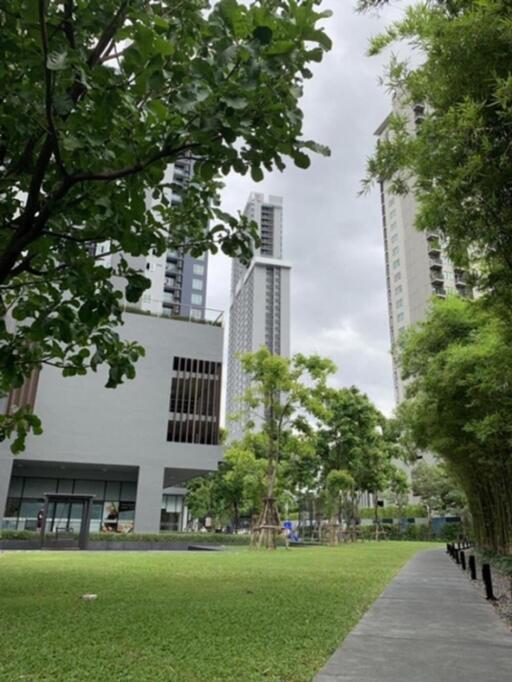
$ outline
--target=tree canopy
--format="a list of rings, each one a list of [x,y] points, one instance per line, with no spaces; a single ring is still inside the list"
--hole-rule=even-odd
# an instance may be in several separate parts
[[[433,512],[446,515],[451,514],[462,515],[467,503],[464,494],[454,479],[448,472],[444,464],[429,464],[425,461],[420,461],[412,470],[411,476],[412,482],[412,488],[414,495],[419,496],[427,509],[429,518]]]
[[[392,427],[367,396],[354,387],[337,389],[329,388],[322,397],[323,408],[318,419],[317,445],[319,484],[326,493],[331,517],[331,526],[343,518],[354,533],[359,514],[358,510],[360,497],[365,492],[372,493],[376,520],[378,520],[377,505],[379,494],[393,485],[406,493],[407,485],[393,460],[404,459],[404,451],[400,444],[400,431]],[[335,536],[334,529],[331,535],[332,541]],[[338,494],[334,493],[338,484]]]
[[[467,496],[477,538],[482,546],[495,551],[512,552],[512,425],[512,362],[509,325],[482,301],[472,301],[451,297],[434,305],[425,322],[405,332],[401,339],[400,361],[407,384],[407,400],[399,407],[404,426],[419,448],[439,454]]]
[[[250,257],[256,227],[246,219],[221,212],[217,199],[222,177],[232,172],[251,175],[254,181],[262,180],[265,170],[284,169],[287,158],[303,169],[310,165],[309,152],[329,153],[327,149],[303,137],[300,103],[304,81],[312,76],[311,65],[319,62],[332,43],[319,23],[330,13],[317,10],[320,0],[256,0],[249,5],[235,0],[173,2],[138,0],[94,0],[87,2],[44,0],[16,0],[0,7],[0,198],[0,395],[5,396],[45,363],[61,368],[65,374],[83,374],[106,362],[109,368],[109,388],[134,375],[134,363],[144,350],[136,344],[123,341],[118,331],[125,301],[136,302],[150,283],[134,266],[132,257],[178,248],[196,254],[221,249],[230,256]],[[0,438],[21,429],[16,447],[21,448],[25,429],[41,430],[38,420],[21,406],[0,420]],[[166,166],[185,157],[193,159],[195,174],[188,186],[175,188],[166,174]],[[98,263],[94,245],[107,241],[113,264]],[[171,204],[168,190],[179,190],[182,204]],[[124,294],[113,285],[113,275],[126,281]]]

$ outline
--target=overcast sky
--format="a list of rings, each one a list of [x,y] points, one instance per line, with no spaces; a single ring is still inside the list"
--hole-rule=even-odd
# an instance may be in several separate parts
[[[330,147],[333,155],[326,159],[315,155],[310,169],[300,170],[291,165],[283,172],[268,173],[263,181],[256,184],[249,177],[229,176],[223,196],[224,208],[232,212],[243,209],[250,191],[282,195],[284,200],[284,258],[292,263],[291,313],[291,352],[318,353],[334,360],[338,367],[335,383],[341,386],[355,385],[367,393],[380,409],[389,415],[394,405],[387,310],[382,229],[377,190],[363,197],[358,196],[366,161],[376,143],[373,133],[389,112],[391,98],[377,81],[383,72],[384,60],[365,56],[369,38],[379,32],[386,23],[401,13],[397,5],[379,13],[357,14],[354,10],[355,0],[324,0],[324,6],[333,10],[334,16],[326,22],[326,29],[334,43],[333,49],[315,71],[314,78],[307,82],[303,105],[305,116],[305,136]],[[210,257],[207,306],[228,311],[230,260],[222,256]]]

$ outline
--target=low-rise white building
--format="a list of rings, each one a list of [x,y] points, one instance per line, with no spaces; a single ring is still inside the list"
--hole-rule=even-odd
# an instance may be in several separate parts
[[[186,522],[182,484],[189,479],[216,469],[223,455],[219,439],[220,398],[223,343],[223,329],[217,313],[212,322],[176,320],[144,314],[126,313],[123,337],[142,343],[147,353],[136,365],[137,377],[114,389],[106,389],[107,370],[103,368],[82,377],[64,378],[59,370],[47,366],[23,389],[10,396],[10,404],[33,404],[35,413],[42,419],[44,434],[28,437],[26,451],[13,457],[7,442],[0,444],[0,520],[4,528],[34,529],[45,492],[94,494],[91,530],[109,529],[122,531],[153,532],[182,529]],[[68,502],[51,508],[48,528],[58,526],[77,531],[79,512]]]

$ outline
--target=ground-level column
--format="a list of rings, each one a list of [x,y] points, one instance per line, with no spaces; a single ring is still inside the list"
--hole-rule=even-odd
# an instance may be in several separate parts
[[[158,466],[144,465],[139,468],[135,512],[135,519],[134,528],[135,532],[149,532],[154,533],[160,531],[160,524],[162,497],[164,473],[164,468]]]
[[[0,528],[1,528],[5,511],[11,476],[13,461],[13,456],[9,454],[0,456]]]

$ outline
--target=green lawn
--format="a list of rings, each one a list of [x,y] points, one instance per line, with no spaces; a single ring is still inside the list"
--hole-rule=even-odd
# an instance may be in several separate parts
[[[174,682],[260,681],[308,682],[404,563],[420,549],[428,548],[426,543],[399,542],[279,551],[273,553],[236,550],[223,553],[134,553],[0,552],[0,681],[97,682]],[[84,602],[79,597],[85,593],[97,593],[97,602]]]

